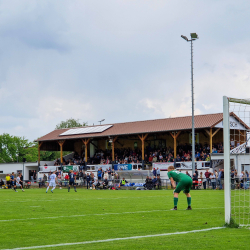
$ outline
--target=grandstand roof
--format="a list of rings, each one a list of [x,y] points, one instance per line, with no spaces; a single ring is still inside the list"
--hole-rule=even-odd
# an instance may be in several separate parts
[[[184,116],[186,117],[167,118],[163,119],[140,121],[130,122],[109,124],[94,126],[87,126],[90,127],[98,127],[102,126],[113,125],[111,127],[99,133],[76,134],[66,135],[60,135],[63,133],[73,128],[55,130],[40,138],[36,140],[40,142],[45,141],[49,141],[70,139],[91,138],[106,137],[110,136],[127,135],[149,133],[155,133],[173,131],[179,131],[192,129],[192,116]],[[195,129],[209,128],[213,128],[217,124],[223,120],[223,113],[215,113],[217,114],[196,115],[194,119],[195,123]]]

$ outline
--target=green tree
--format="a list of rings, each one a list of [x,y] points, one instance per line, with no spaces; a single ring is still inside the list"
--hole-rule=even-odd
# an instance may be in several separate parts
[[[87,122],[80,123],[79,120],[80,119],[76,119],[70,118],[65,121],[61,121],[61,123],[57,124],[55,129],[69,128],[78,127],[87,126]],[[58,151],[40,151],[40,160],[43,161],[50,161],[54,160],[58,158],[60,158],[60,152]],[[72,152],[64,151],[63,154],[63,156],[71,153]],[[38,151],[38,143],[36,146]]]
[[[65,120],[67,121],[61,121],[61,123],[56,125],[56,129],[69,128],[78,127],[87,126],[87,122],[80,123],[79,120],[80,119],[76,119],[70,118],[70,119]]]
[[[0,136],[0,163],[4,163],[15,162],[17,161],[17,157],[19,162],[23,161],[23,158],[26,158],[26,161],[32,162],[37,161],[38,155],[38,151],[36,148],[34,143],[30,142],[26,139],[24,137],[12,136],[6,133],[5,133],[1,135]]]

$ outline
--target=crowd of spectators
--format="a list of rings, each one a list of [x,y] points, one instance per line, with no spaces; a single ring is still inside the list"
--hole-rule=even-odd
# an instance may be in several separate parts
[[[155,162],[174,162],[174,148],[168,147],[154,149],[149,146],[147,146],[145,150],[144,163],[151,164]],[[115,158],[114,163],[117,164],[142,163],[142,154],[141,149],[121,148],[123,149],[115,148]],[[96,151],[93,157],[87,157],[87,164],[112,164],[112,151],[109,149],[106,150],[96,150]],[[177,151],[176,162],[183,162],[192,161],[192,146],[186,143],[186,144],[177,146]],[[195,149],[195,161],[210,161],[210,146],[207,144],[196,144]],[[85,165],[85,158],[84,153],[80,157],[76,152],[72,158],[67,160],[63,159],[63,165]],[[217,144],[213,144],[212,153],[223,153],[223,146],[221,142]],[[57,159],[53,165],[60,166],[60,159]]]
[[[193,180],[193,188],[202,187],[205,189],[209,188],[211,186],[212,189],[224,189],[224,169],[219,169],[214,171],[214,174],[213,172],[209,172],[208,168],[204,174],[201,170],[199,174],[196,168],[195,172],[192,177],[186,170],[186,174],[190,176]],[[247,170],[243,171],[240,172],[242,173],[238,173],[236,169],[232,169],[231,172],[231,188],[244,189],[250,188],[249,187],[249,174]]]

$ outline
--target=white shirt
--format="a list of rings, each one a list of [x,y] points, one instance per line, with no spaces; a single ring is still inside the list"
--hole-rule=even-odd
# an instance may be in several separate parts
[[[20,179],[19,175],[16,179],[16,181],[19,185],[20,181]]]
[[[57,178],[56,174],[51,174],[50,176],[50,180],[51,182],[55,182],[56,176]]]

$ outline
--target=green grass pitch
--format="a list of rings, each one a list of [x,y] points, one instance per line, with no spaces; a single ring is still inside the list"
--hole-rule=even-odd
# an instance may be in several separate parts
[[[164,234],[206,229],[224,226],[224,192],[217,190],[191,190],[193,211],[186,211],[187,204],[186,197],[182,192],[179,196],[178,211],[169,211],[173,206],[173,195],[171,190],[87,190],[79,187],[75,193],[73,187],[69,193],[66,189],[55,189],[53,194],[49,191],[46,195],[44,187],[41,189],[28,189],[23,192],[19,189],[17,193],[12,190],[0,190],[0,228],[1,232],[0,243],[0,249],[42,249],[37,246],[52,245],[43,249],[47,249],[128,249],[249,249],[250,243],[250,232],[248,228],[233,229],[225,228],[214,230],[161,236]],[[95,242],[104,240],[120,238],[121,239],[103,242]],[[155,235],[159,236],[143,238],[137,236]],[[67,243],[76,243],[81,242],[83,244],[65,245]],[[121,238],[135,237],[125,240]],[[52,246],[60,243],[60,246]]]

